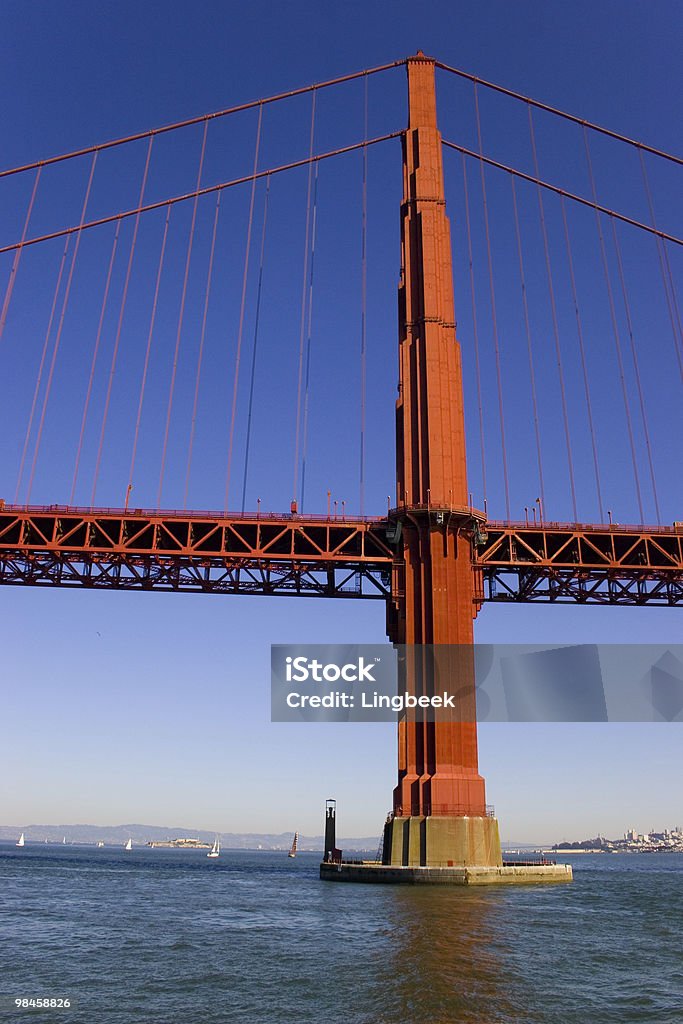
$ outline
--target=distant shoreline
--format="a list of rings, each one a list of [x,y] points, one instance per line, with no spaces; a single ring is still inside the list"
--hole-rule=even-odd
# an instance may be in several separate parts
[[[553,848],[540,851],[544,854],[559,855],[592,854],[625,854],[629,855],[634,854],[683,853],[683,849],[677,848],[658,847],[649,849],[601,849],[597,848],[585,849],[577,849],[571,848]]]
[[[0,825],[0,842],[16,843],[21,833],[25,833],[26,843],[71,845],[75,844],[94,845],[102,840],[108,848],[125,844],[130,837],[135,847],[177,842],[177,848],[198,843],[211,846],[217,835],[224,849],[229,849],[289,851],[295,830],[276,833],[240,833],[202,829],[191,829],[181,826],[158,826],[141,823],[124,823],[111,826],[90,825],[82,823],[52,825],[36,823],[20,825]],[[341,845],[349,852],[375,853],[380,839],[371,835],[340,838]],[[308,835],[299,833],[299,851],[321,852],[324,847],[324,836],[314,834]]]

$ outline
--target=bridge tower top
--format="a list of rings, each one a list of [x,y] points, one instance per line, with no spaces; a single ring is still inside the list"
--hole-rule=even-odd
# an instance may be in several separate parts
[[[450,227],[446,213],[441,140],[436,118],[435,61],[420,52],[407,61],[409,121],[403,144],[402,265],[399,292],[400,369],[397,414],[397,505],[466,505],[468,500],[460,349],[455,334]]]
[[[408,58],[407,63],[409,99],[408,122],[408,129],[423,128],[437,128],[436,95],[434,84],[434,76],[435,60],[419,50],[414,56]]]

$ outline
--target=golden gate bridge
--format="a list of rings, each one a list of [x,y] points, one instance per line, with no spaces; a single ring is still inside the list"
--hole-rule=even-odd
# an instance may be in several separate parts
[[[0,584],[384,600],[389,639],[404,644],[471,644],[474,617],[485,601],[670,606],[683,603],[683,524],[665,513],[681,506],[673,468],[679,455],[683,342],[675,273],[683,239],[656,207],[662,182],[677,181],[683,159],[419,54],[412,58],[0,171],[6,237],[0,250],[6,282],[0,322],[4,380],[4,499],[0,503]],[[500,864],[500,849],[478,772],[475,722],[426,722],[414,713],[399,723],[399,776],[384,854],[389,865]],[[384,334],[389,313],[372,308],[381,240],[372,236],[371,195],[386,218],[397,144],[402,151],[395,496],[366,515],[374,467],[387,462],[386,432],[371,454],[386,353],[372,351],[372,336]],[[398,69],[408,77],[408,124],[371,134],[371,84],[396,79]],[[484,147],[486,101],[491,95],[509,104],[503,141]],[[597,194],[606,145],[621,147],[612,203]],[[288,509],[274,513],[252,498],[260,444],[261,486]],[[353,462],[357,494],[353,501],[331,497],[338,471],[348,487]],[[546,125],[572,133],[565,153],[544,142]],[[200,492],[222,498],[220,511],[198,511],[190,498]],[[607,506],[612,493],[638,522],[624,526]],[[307,512],[313,483],[330,481],[316,513]],[[447,185],[457,215],[454,245],[446,212]],[[532,498],[516,518],[519,475]],[[96,503],[103,490],[123,498],[117,508]],[[356,137],[339,111],[359,112]],[[447,113],[437,120],[436,73]],[[324,347],[326,317],[336,346]],[[351,255],[349,222],[356,224],[356,249]],[[595,513],[583,522],[578,510],[587,503]],[[325,192],[340,209],[326,214]]]

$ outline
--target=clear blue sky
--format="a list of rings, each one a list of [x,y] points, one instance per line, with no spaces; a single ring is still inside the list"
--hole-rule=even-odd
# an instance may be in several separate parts
[[[234,831],[320,830],[324,799],[338,797],[342,833],[378,834],[395,782],[395,739],[392,726],[272,725],[269,721],[269,645],[274,642],[379,642],[384,636],[382,604],[21,590],[0,588],[3,708],[1,731],[5,781],[0,817],[6,823],[140,821]],[[0,77],[4,97],[2,166],[10,166],[404,57],[417,50],[669,151],[680,152],[680,7],[674,3],[432,3],[421,8],[398,3],[269,3],[5,4]],[[683,815],[677,783],[683,764],[679,726],[488,726],[480,729],[481,766],[506,839],[542,840],[676,823]],[[343,388],[356,417],[357,389],[360,161],[321,172],[314,337],[323,341],[311,395],[310,507],[321,510],[328,485],[353,508],[357,485],[357,430],[352,428],[354,458],[342,452],[348,429]],[[271,508],[287,507],[292,464],[268,442],[269,430],[291,446],[291,402],[284,354],[298,347],[305,172],[288,191],[274,192],[263,331],[264,373],[256,424],[249,508],[260,494]],[[381,512],[391,487],[400,160],[396,142],[369,156],[369,418],[367,512]],[[680,463],[680,400],[654,250],[625,233],[623,241],[646,392],[649,398],[663,520],[683,519],[680,483],[671,467]],[[477,638],[485,642],[676,641],[682,640],[681,610],[486,608],[477,622]],[[606,501],[621,521],[636,520],[616,380],[608,375],[609,320],[589,287],[598,268],[594,236],[582,262],[585,320],[592,325],[605,458]],[[30,283],[43,307],[54,280],[35,260],[4,340],[10,386],[2,415],[0,494],[12,498],[32,381],[18,374],[26,350],[32,358],[43,343],[33,324]],[[82,369],[81,340],[90,352],[92,334],[65,321],[64,359],[56,372],[67,400],[50,407],[33,499],[58,502],[68,499],[76,403],[70,382]],[[481,501],[463,227],[462,177],[458,159],[447,155],[446,170],[455,248],[457,314],[465,364],[472,483]],[[136,365],[124,351],[111,413],[125,443],[106,448],[99,500],[121,505],[128,463],[131,393],[139,386]],[[510,391],[514,516],[537,497],[526,392]],[[225,201],[223,286],[215,290],[214,323],[238,312],[246,209]],[[198,424],[199,451],[190,505],[217,508],[222,500],[224,443],[207,422]],[[362,131],[362,88],[321,104],[319,146],[354,140]],[[646,218],[631,166],[621,176],[616,153],[597,144],[595,159],[603,198]],[[247,119],[208,154],[207,180],[220,180],[251,164],[255,124]],[[501,310],[513,309],[514,256],[501,191],[491,178]],[[371,134],[404,126],[403,71],[369,90]],[[517,157],[527,170],[529,154],[516,147],[512,116],[482,97],[485,149],[501,159]],[[562,136],[540,120],[541,172],[568,185],[580,137]],[[307,105],[292,107],[289,122],[273,120],[263,144],[268,157],[307,149]],[[548,410],[547,486],[556,516],[569,518],[560,428]],[[443,135],[472,146],[471,108],[451,83],[440,93]],[[155,502],[159,437],[143,435],[135,495],[141,505]],[[672,176],[652,168],[660,224],[680,235],[682,219]],[[158,236],[141,236],[141,270],[130,303],[146,319]],[[170,190],[185,188],[196,174],[197,134],[183,147],[168,151]],[[532,284],[544,281],[533,193],[521,198]],[[595,519],[586,431],[580,427],[576,445],[581,515]],[[174,346],[181,245],[168,283],[168,320],[161,320],[160,353]],[[496,417],[491,412],[486,427],[491,465],[490,508],[504,515],[496,452]],[[525,385],[525,365],[514,358],[524,339],[520,317],[504,334],[511,382]],[[140,179],[111,163],[102,178],[125,205]],[[212,206],[201,212],[194,296],[200,296]],[[170,465],[164,504],[181,504],[185,454]],[[14,240],[25,198],[0,199],[8,240]],[[87,258],[74,281],[74,297],[96,309]],[[61,223],[47,192],[36,223]],[[218,376],[207,375],[207,401],[224,402]],[[572,326],[564,291],[560,313],[562,331]],[[551,330],[546,307],[535,326],[540,336]],[[164,417],[161,387],[148,414]],[[577,239],[588,238],[589,221],[576,221]],[[253,318],[254,270],[251,266],[248,317]],[[187,384],[180,383],[179,408],[187,412]],[[495,401],[493,376],[488,378],[487,405]],[[484,297],[480,327],[490,330]],[[644,480],[643,437],[637,435]],[[476,164],[470,174],[476,199]]]

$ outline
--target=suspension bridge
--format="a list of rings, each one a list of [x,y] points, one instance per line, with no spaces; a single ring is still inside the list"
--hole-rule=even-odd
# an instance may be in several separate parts
[[[4,369],[0,584],[384,600],[389,639],[404,644],[472,644],[474,619],[485,602],[671,606],[683,603],[683,530],[679,479],[683,335],[676,281],[681,265],[680,157],[421,55],[0,171],[4,289],[0,319],[0,353]],[[387,866],[500,865],[500,844],[478,769],[475,722],[426,722],[413,713],[399,723],[399,777],[384,845]],[[398,361],[392,294],[398,256]],[[487,113],[499,131],[485,142]]]

